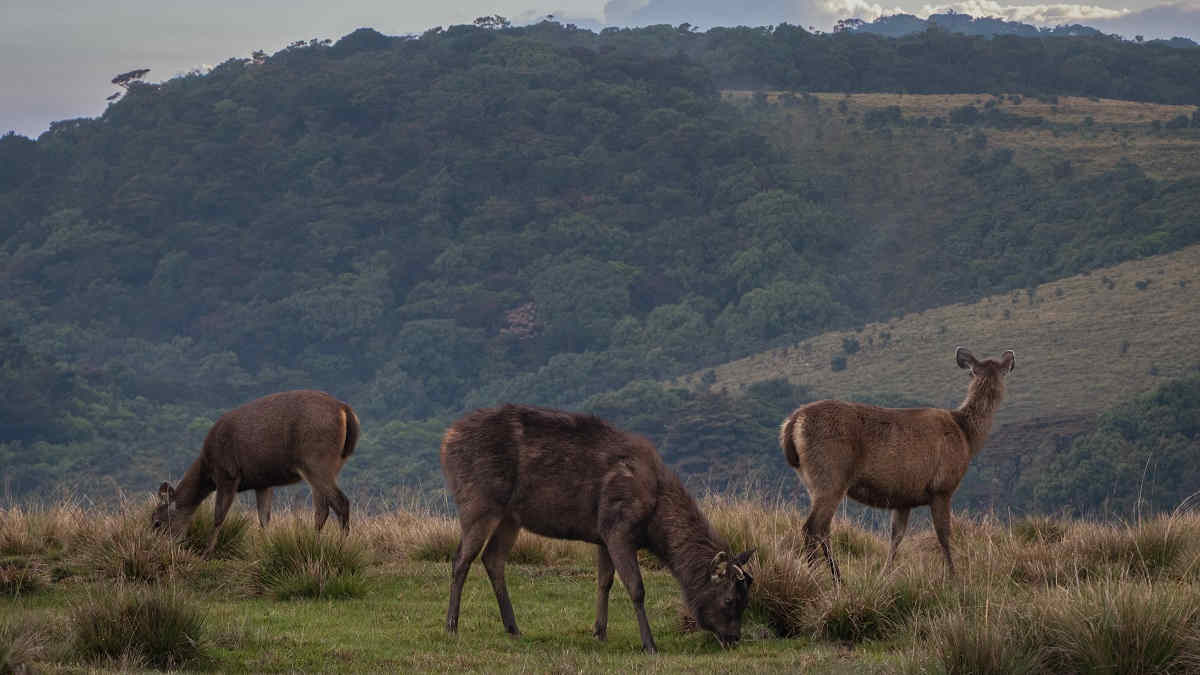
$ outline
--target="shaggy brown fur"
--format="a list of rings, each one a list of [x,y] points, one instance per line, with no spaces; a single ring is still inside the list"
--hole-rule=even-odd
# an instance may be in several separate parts
[[[349,530],[349,500],[336,485],[336,476],[354,449],[359,436],[359,421],[350,406],[323,392],[300,390],[273,394],[247,403],[221,416],[208,432],[201,453],[174,489],[165,481],[159,489],[160,503],[153,516],[155,529],[166,525],[173,534],[183,530],[202,501],[215,490],[214,528],[208,547],[210,553],[215,545],[218,532],[237,492],[255,489],[260,523],[264,528],[269,521],[272,487],[306,480],[312,487],[317,531],[323,527],[331,507],[338,516],[344,532]]]
[[[979,361],[961,346],[955,353],[959,367],[970,370],[972,376],[965,401],[955,410],[929,408],[893,409],[833,400],[819,401],[802,406],[789,415],[781,426],[780,441],[787,462],[797,471],[812,500],[811,512],[804,525],[805,551],[811,564],[816,561],[818,544],[829,563],[833,577],[840,582],[840,574],[829,545],[830,524],[838,504],[846,494],[867,506],[892,510],[892,534],[887,566],[891,566],[906,529],[911,508],[928,504],[949,573],[955,573],[950,551],[950,500],[973,456],[981,450],[991,429],[993,414],[1003,398],[1006,377],[1015,367],[1015,353],[1007,350],[1000,360]]]
[[[597,543],[598,589],[594,635],[602,641],[606,636],[609,593],[615,570],[631,594],[645,651],[656,649],[644,608],[644,587],[637,560],[637,549],[647,548],[661,558],[679,582],[688,606],[700,625],[714,633],[723,645],[733,645],[740,637],[740,624],[752,579],[744,567],[752,552],[732,556],[727,543],[711,526],[674,472],[666,467],[649,440],[619,430],[593,416],[525,406],[508,405],[474,411],[454,423],[444,435],[440,456],[448,488],[458,506],[462,535],[454,563],[446,630],[456,632],[462,588],[473,559],[483,550],[483,562],[492,583],[506,631],[519,635],[503,574],[506,560],[521,528],[549,537]]]

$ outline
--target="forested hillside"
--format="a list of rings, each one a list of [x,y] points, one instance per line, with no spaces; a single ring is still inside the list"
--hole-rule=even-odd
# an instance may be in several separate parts
[[[1085,40],[1006,42],[1037,78],[1081,54],[1103,77],[1060,75],[1062,83],[979,79],[978,63],[1010,74],[988,44],[935,35],[890,42],[873,36],[814,36],[797,29],[693,32],[659,28],[594,34],[543,24],[509,31],[459,26],[413,38],[390,38],[362,29],[334,43],[293,46],[265,59],[231,59],[210,72],[132,88],[102,118],[61,121],[36,141],[9,134],[0,140],[0,459],[7,491],[36,494],[66,481],[96,494],[118,486],[143,491],[187,465],[216,414],[257,395],[285,388],[323,388],[354,405],[363,420],[364,440],[343,473],[349,490],[384,489],[404,482],[437,489],[436,450],[440,431],[462,409],[508,400],[591,409],[651,435],[681,470],[721,476],[758,464],[771,427],[794,404],[819,393],[777,381],[760,384],[748,396],[668,390],[654,383],[767,348],[909,310],[1005,291],[1200,241],[1195,177],[1149,173],[1128,158],[1063,172],[987,141],[993,127],[1013,122],[993,105],[925,122],[883,108],[869,119],[816,96],[725,102],[719,88],[745,78],[807,88],[800,73],[840,73],[813,60],[823,52],[851,69],[826,89],[906,88],[902,79],[870,75],[897,64],[893,51],[938,60],[936,48],[982,50],[946,75],[948,85],[1117,94],[1165,102],[1200,102],[1196,57],[1170,50]],[[941,204],[925,222],[879,218],[899,191],[900,165],[939,160],[931,182],[908,196]],[[1125,128],[1131,136],[1188,139],[1197,133],[1185,111],[1166,120],[1144,119]],[[838,145],[784,132],[814,114]],[[1132,63],[1143,69],[1135,92],[1112,74]],[[1057,135],[1086,134],[1075,122],[1041,121]],[[639,397],[665,397],[672,405],[639,406]]]

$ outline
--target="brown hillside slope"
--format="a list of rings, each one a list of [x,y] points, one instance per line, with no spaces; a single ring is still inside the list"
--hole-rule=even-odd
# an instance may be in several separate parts
[[[784,377],[822,396],[854,399],[858,394],[888,392],[942,406],[956,406],[965,394],[967,376],[954,365],[954,346],[965,345],[981,356],[996,357],[1005,349],[1015,349],[1017,362],[1005,402],[997,416],[996,431],[984,452],[997,489],[1015,478],[1034,461],[1026,453],[1054,437],[1068,437],[1089,427],[1096,413],[1164,383],[1200,361],[1200,245],[1168,254],[1135,261],[1023,290],[989,297],[974,303],[944,306],[867,325],[860,330],[826,333],[792,346],[768,351],[715,367],[713,389],[734,392],[755,381]],[[691,388],[702,388],[700,371],[680,380]],[[835,372],[830,365],[835,356],[845,357],[846,368]],[[848,355],[843,344],[856,339],[861,349]]]

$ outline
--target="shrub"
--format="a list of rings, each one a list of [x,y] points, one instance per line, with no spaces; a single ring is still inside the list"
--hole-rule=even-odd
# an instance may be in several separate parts
[[[838,372],[846,369],[847,362],[845,356],[841,355],[834,355],[831,360],[831,371]]]
[[[115,588],[99,591],[90,596],[85,604],[75,607],[71,614],[72,648],[79,658],[90,661],[105,660],[142,663],[161,669],[179,668],[194,663],[201,655],[201,638],[205,619],[199,609],[174,589],[161,586],[136,588],[120,585]]]
[[[362,573],[368,561],[368,551],[359,540],[338,534],[324,536],[312,529],[298,523],[268,531],[262,540],[259,565],[254,576],[259,587],[280,599],[303,598],[336,598],[359,597],[365,593],[365,580]]]

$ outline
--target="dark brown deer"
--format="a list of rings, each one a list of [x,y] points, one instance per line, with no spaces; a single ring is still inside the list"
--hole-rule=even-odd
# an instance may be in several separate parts
[[[893,409],[833,400],[817,401],[796,409],[781,425],[780,442],[787,462],[797,471],[812,501],[810,513],[803,526],[805,553],[811,565],[816,561],[818,544],[828,562],[834,579],[840,583],[840,574],[829,544],[830,524],[839,503],[846,494],[864,505],[892,510],[891,541],[886,567],[893,565],[912,507],[928,505],[950,577],[955,573],[950,547],[950,501],[972,458],[981,450],[989,434],[994,412],[1003,398],[1006,377],[1015,367],[1015,352],[1006,350],[1000,360],[977,360],[968,350],[958,347],[955,356],[958,367],[970,370],[971,377],[965,401],[955,410],[932,408]]]
[[[463,585],[472,563],[480,551],[498,603],[503,624],[510,635],[520,635],[504,579],[505,562],[521,528],[549,537],[597,543],[598,587],[594,636],[606,639],[609,594],[616,570],[632,598],[644,650],[657,651],[644,608],[644,589],[636,552],[646,547],[665,563],[681,586],[687,606],[700,626],[714,633],[722,646],[736,645],[752,579],[745,567],[753,551],[733,556],[726,541],[713,529],[675,473],[667,468],[648,439],[618,430],[594,416],[510,404],[497,408],[476,410],[454,423],[445,434],[441,448],[441,462],[449,490],[458,506],[462,537],[454,561],[446,630],[456,633]]]
[[[222,415],[207,433],[201,453],[174,488],[164,481],[159,490],[159,504],[151,518],[155,530],[166,526],[170,533],[177,534],[186,528],[198,506],[215,490],[214,527],[206,552],[210,554],[215,546],[219,530],[237,492],[253,489],[256,493],[260,525],[265,528],[270,518],[272,487],[307,481],[313,492],[316,530],[321,531],[331,507],[339,518],[343,532],[349,530],[349,500],[336,485],[336,476],[354,449],[359,436],[358,419],[350,406],[321,391],[299,390],[278,393],[254,400]]]

